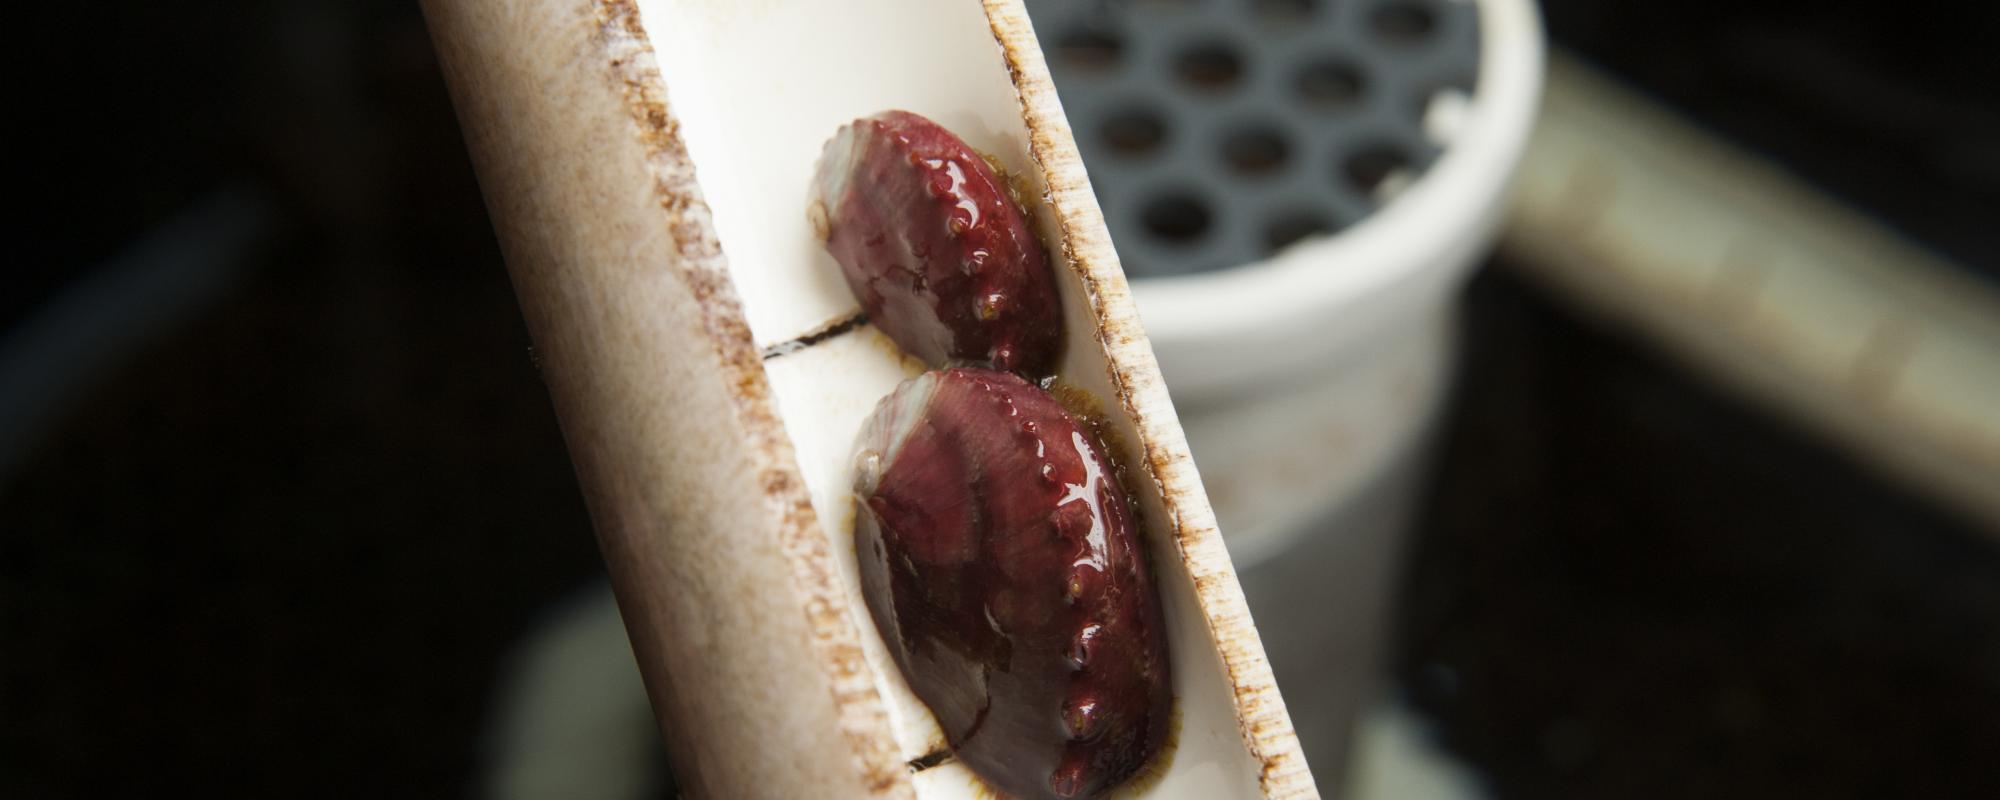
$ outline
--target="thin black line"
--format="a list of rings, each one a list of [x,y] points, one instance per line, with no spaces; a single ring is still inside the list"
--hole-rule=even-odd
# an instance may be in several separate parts
[[[854,330],[867,323],[866,313],[857,312],[850,316],[830,322],[820,329],[784,342],[774,344],[763,349],[760,354],[762,360],[768,360],[800,351],[822,342]]]
[[[908,762],[907,765],[912,773],[919,773],[948,761],[953,757],[950,749],[941,747]]]

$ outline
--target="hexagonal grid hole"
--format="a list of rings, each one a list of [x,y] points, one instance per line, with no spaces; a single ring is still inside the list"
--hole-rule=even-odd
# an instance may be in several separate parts
[[[1172,245],[1187,245],[1201,240],[1209,232],[1214,220],[1208,203],[1194,193],[1182,190],[1170,190],[1147,201],[1141,210],[1140,219],[1148,232],[1159,241]]]
[[[1233,87],[1242,80],[1245,69],[1244,59],[1237,48],[1221,41],[1204,41],[1192,45],[1180,51],[1174,58],[1174,71],[1183,85],[1195,91],[1213,93]]]
[[[1150,155],[1158,151],[1166,140],[1167,126],[1163,117],[1157,112],[1142,106],[1126,106],[1107,115],[1099,127],[1099,138],[1111,152],[1128,157],[1136,157]]]
[[[1371,31],[1390,42],[1401,44],[1414,43],[1428,38],[1436,31],[1438,24],[1436,13],[1429,5],[1415,0],[1392,0],[1374,8],[1369,17]]]
[[[1278,127],[1265,123],[1256,123],[1236,128],[1222,139],[1220,150],[1223,161],[1238,175],[1258,177],[1276,172],[1289,161],[1292,147],[1286,136]]]

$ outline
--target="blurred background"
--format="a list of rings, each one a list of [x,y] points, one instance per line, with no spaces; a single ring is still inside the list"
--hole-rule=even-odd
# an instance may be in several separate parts
[[[1200,361],[1155,338],[1321,788],[1353,797],[2000,797],[2000,91],[1987,4],[1780,3],[1395,0],[1041,0],[1029,4],[1150,326],[1172,332],[1171,280],[1353,268],[1439,275],[1421,301],[1326,358],[1325,381],[1244,398],[1206,391]],[[111,0],[38,6],[14,29],[24,204],[0,302],[0,797],[155,795],[655,797],[673,793],[582,507],[418,8],[384,0],[224,1],[193,7]],[[1308,481],[1282,499],[1218,489],[1276,459],[1226,442],[1319,424],[1343,433],[1288,456]],[[1529,55],[1522,147],[1484,148],[1497,48]],[[1456,229],[1395,238],[1383,233],[1457,187],[1494,194]],[[1498,159],[1487,183],[1438,184],[1474,158]],[[1502,12],[1536,23],[1547,38],[1489,35]]]

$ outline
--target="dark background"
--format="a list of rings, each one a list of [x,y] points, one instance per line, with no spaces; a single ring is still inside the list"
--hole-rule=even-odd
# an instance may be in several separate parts
[[[471,790],[498,657],[546,606],[602,570],[417,10],[409,2],[41,3],[13,30],[18,186],[27,190],[0,305],[0,343],[23,332],[133,248],[221,191],[245,204],[241,261],[201,315],[156,329],[70,394],[31,384],[0,389],[54,403],[0,481],[0,796],[457,794]],[[1875,477],[1840,453],[1558,303],[1499,264],[1470,287],[1467,370],[1456,388],[1399,616],[1398,688],[1502,797],[2000,797],[2000,551],[1989,533]],[[1544,4],[1553,39],[1986,276],[2000,276],[2000,81],[1983,3],[1601,3],[1560,0]]]

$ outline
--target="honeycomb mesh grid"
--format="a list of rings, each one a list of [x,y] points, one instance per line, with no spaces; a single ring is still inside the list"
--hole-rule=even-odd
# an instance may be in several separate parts
[[[1426,131],[1425,116],[1440,94],[1468,95],[1477,87],[1478,15],[1470,0],[1026,0],[1089,172],[1126,269],[1136,277],[1185,274],[1256,262],[1305,237],[1334,233],[1366,217],[1433,162],[1444,146]]]

